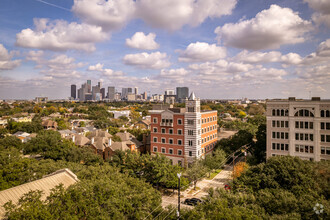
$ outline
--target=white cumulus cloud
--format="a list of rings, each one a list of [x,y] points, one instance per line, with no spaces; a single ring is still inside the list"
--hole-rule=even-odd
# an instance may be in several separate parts
[[[1,44],[0,45],[0,71],[3,70],[10,70],[15,68],[21,65],[21,60],[12,60],[13,56],[13,52],[9,53],[7,49]]]
[[[108,0],[110,1],[102,0],[74,0],[74,4],[72,10],[75,14],[85,22],[93,25],[100,26],[106,31],[119,29],[126,25],[134,15],[135,9],[135,2],[131,0]]]
[[[83,23],[79,24],[75,22],[69,23],[63,20],[56,20],[51,22],[47,19],[41,18],[43,19],[34,19],[35,29],[33,30],[29,28],[23,30],[16,35],[16,45],[23,47],[59,51],[73,50],[94,51],[95,49],[94,43],[102,41],[108,39],[109,35],[103,32],[101,27],[87,24]]]
[[[146,35],[142,32],[136,32],[131,38],[127,38],[126,41],[126,45],[129,47],[137,49],[146,50],[154,50],[159,48],[159,44],[155,42],[155,40],[156,34],[152,33],[150,33],[147,35]]]
[[[168,59],[168,57],[166,53],[155,52],[153,53],[147,53],[143,52],[145,53],[129,54],[125,55],[123,59],[123,60],[125,64],[135,66],[139,68],[146,69],[160,69],[168,67],[171,65]]]
[[[183,51],[177,51],[180,53],[179,60],[179,61],[184,62],[201,62],[217,60],[217,59],[224,58],[226,55],[226,49],[223,47],[219,47],[215,45],[217,44],[210,44],[203,42],[195,42],[197,43],[193,43],[189,44],[187,48]]]
[[[327,25],[330,29],[330,1],[328,0],[304,0],[304,2],[307,2],[310,7],[315,10],[315,13],[313,13],[312,18],[315,23],[319,25],[323,23]]]
[[[256,17],[249,20],[243,20],[237,23],[229,23],[215,29],[219,42],[222,41],[225,45],[240,48],[253,50],[270,49],[278,48],[282,45],[289,44],[295,44],[304,42],[306,33],[312,30],[312,25],[310,21],[304,20],[299,17],[298,13],[289,8],[283,8],[277,5],[271,5],[269,9],[259,12]]]
[[[218,18],[222,16],[231,14],[236,5],[237,0],[165,0],[140,0],[136,2],[137,12],[137,16],[143,19],[145,22],[153,27],[159,28],[163,28],[172,31],[179,30],[182,26],[187,25],[196,26],[202,23],[207,17],[214,18]]]

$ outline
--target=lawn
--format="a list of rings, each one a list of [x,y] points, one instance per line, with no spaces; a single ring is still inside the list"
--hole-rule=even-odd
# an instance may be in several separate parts
[[[200,187],[196,187],[196,190],[193,189],[188,192],[188,194],[192,194],[200,190]]]
[[[209,174],[211,175],[205,179],[209,180],[212,180],[216,175],[222,171],[222,169],[218,169],[213,172]]]

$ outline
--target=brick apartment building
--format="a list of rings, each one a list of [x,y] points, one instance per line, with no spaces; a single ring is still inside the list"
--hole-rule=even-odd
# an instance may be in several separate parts
[[[316,96],[310,100],[297,100],[293,97],[286,100],[273,100],[267,101],[267,150],[266,152],[267,158],[278,155],[286,155],[297,156],[303,159],[317,161],[330,159],[330,100],[322,100]]]
[[[154,154],[158,153],[164,155],[170,159],[173,164],[179,164],[182,166],[186,163],[192,163],[195,159],[204,158],[206,154],[212,152],[217,140],[217,111],[200,111],[200,99],[195,97],[195,93],[192,93],[189,98],[185,100],[185,108],[165,108],[149,111],[151,115],[151,153]]]

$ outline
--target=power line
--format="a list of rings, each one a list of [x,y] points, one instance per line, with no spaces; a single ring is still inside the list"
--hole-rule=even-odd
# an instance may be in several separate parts
[[[243,148],[246,147],[246,149],[250,148],[245,145],[244,145],[242,146],[234,152],[230,154],[225,158],[224,162],[222,162],[220,167],[224,165],[232,156],[234,154],[238,152]],[[162,206],[162,202],[158,207],[155,208],[152,212],[143,219],[145,220],[155,211]],[[155,219],[162,214],[165,210],[165,209],[161,212],[154,218],[152,219]],[[187,186],[191,185],[191,183],[184,185],[179,188],[181,189]],[[170,196],[174,195],[174,192],[173,192],[167,197],[172,197]],[[240,156],[243,152],[242,152],[236,156],[236,157]],[[229,167],[231,163],[232,164],[233,160],[229,165]],[[167,214],[166,218],[168,216]]]
[[[67,8],[57,5],[51,3],[41,0],[34,0],[42,3],[43,3],[47,5],[61,9],[67,11],[71,12],[71,10]]]

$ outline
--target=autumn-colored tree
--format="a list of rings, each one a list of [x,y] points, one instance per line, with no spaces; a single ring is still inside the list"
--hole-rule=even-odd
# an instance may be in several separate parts
[[[244,170],[245,171],[249,167],[247,163],[243,162],[238,162],[234,167],[233,174],[233,178],[235,178],[240,177]]]

